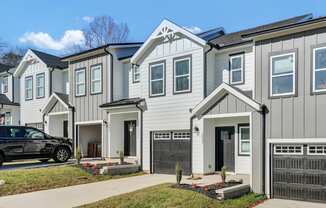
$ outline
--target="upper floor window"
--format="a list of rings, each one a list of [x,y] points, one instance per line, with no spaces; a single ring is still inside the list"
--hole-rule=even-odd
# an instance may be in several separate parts
[[[295,93],[295,66],[296,54],[294,53],[289,53],[285,54],[272,56],[270,58],[270,65],[271,63],[270,70],[271,75],[270,86],[270,92],[271,96],[275,96],[294,95]]]
[[[313,91],[316,92],[322,92],[326,91],[326,47],[321,47],[323,48],[315,48],[313,51]]]
[[[33,77],[31,76],[27,76],[29,77],[25,77],[25,100],[32,100],[33,98]]]
[[[140,71],[139,67],[135,66],[134,67],[133,65],[132,70],[133,83],[136,83],[140,81]]]
[[[174,59],[174,93],[179,93],[190,92],[191,90],[191,57],[183,57],[185,58],[180,58]]]
[[[149,74],[150,78],[149,85],[150,83],[150,96],[154,97],[155,96],[161,96],[165,95],[165,62],[158,62],[160,63],[156,63],[150,64],[150,70]]]
[[[82,96],[86,95],[86,75],[85,68],[81,68],[83,69],[79,69],[75,70],[75,95],[78,96]]]
[[[6,77],[3,77],[2,88],[2,93],[7,93],[8,91],[8,76],[4,76]]]
[[[45,95],[45,74],[43,73],[39,74],[37,74],[36,77],[36,98],[43,98]]]
[[[102,65],[100,64],[92,66],[91,65],[91,70],[90,68],[91,74],[91,94],[97,94],[102,92]]]
[[[244,55],[242,54],[238,55],[232,55],[230,58],[230,84],[242,84],[244,81]]]
[[[245,124],[247,125],[239,125],[239,131],[238,135],[239,139],[239,155],[249,155],[250,153],[250,129],[249,124]]]

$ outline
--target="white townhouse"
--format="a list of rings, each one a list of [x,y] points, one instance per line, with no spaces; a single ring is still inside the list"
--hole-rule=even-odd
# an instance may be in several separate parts
[[[45,105],[50,97],[55,92],[65,94],[67,94],[69,90],[68,79],[67,62],[61,61],[59,57],[35,50],[29,49],[22,59],[13,76],[20,79],[20,104],[21,116],[20,114],[21,125],[31,126],[48,131],[46,127],[46,121],[41,110]],[[65,121],[61,125],[61,129],[67,129],[67,125]]]

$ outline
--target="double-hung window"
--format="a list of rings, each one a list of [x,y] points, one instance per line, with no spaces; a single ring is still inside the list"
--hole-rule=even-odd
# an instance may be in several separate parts
[[[179,93],[190,92],[191,90],[191,57],[187,57],[183,58],[180,58],[174,59],[174,93]]]
[[[251,151],[250,144],[250,126],[248,125],[239,125],[239,130],[238,134],[239,138],[239,155],[250,155],[250,149]]]
[[[102,65],[100,64],[92,66],[91,65],[91,70],[90,68],[91,74],[91,94],[97,94],[102,92]]]
[[[150,65],[150,74],[149,72],[150,80],[150,87],[149,85],[150,91],[150,96],[152,97],[157,96],[161,96],[165,95],[165,62],[160,62],[158,63],[154,63]]]
[[[313,51],[313,92],[325,92],[326,90],[326,47],[321,47],[323,48],[315,48]]]
[[[75,95],[78,96],[82,96],[86,95],[86,77],[85,68],[81,68],[83,69],[79,69],[75,70]]]
[[[4,76],[6,77],[3,77],[2,86],[2,93],[7,93],[8,91],[8,76]]]
[[[133,74],[133,83],[136,83],[140,81],[140,70],[138,66],[133,66],[132,70]]]
[[[25,77],[25,100],[32,100],[33,98],[33,76],[27,76],[29,77]]]
[[[271,96],[275,96],[294,95],[295,93],[295,85],[296,81],[295,78],[296,68],[295,70],[296,65],[295,63],[296,58],[296,54],[294,53],[289,53],[285,54],[272,56],[270,58],[270,92]]]
[[[37,74],[36,77],[36,98],[43,98],[45,95],[45,74],[43,73],[39,74]]]
[[[240,55],[232,55],[230,58],[230,84],[242,84],[244,81],[244,55],[242,54],[238,54]]]

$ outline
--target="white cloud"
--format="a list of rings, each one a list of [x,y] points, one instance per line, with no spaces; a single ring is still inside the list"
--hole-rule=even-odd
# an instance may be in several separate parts
[[[88,23],[92,22],[94,19],[94,17],[90,16],[86,16],[82,17],[82,20]]]
[[[198,33],[202,32],[202,29],[196,26],[184,26],[183,28],[195,34]]]
[[[25,43],[29,43],[39,48],[45,49],[58,50],[66,50],[73,46],[79,45],[83,45],[85,42],[85,38],[83,32],[80,30],[67,30],[61,38],[57,40],[53,38],[50,34],[43,32],[30,32],[26,33],[20,38],[19,39],[20,42]]]

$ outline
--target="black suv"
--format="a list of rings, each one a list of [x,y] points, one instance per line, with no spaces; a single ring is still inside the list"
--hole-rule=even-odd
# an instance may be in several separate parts
[[[57,162],[65,162],[71,157],[72,149],[72,143],[70,140],[63,138],[59,138],[50,136],[43,132],[37,129],[32,127],[18,126],[0,126],[0,166],[6,161],[16,160],[23,159],[38,159],[43,162],[45,162],[52,158]]]

